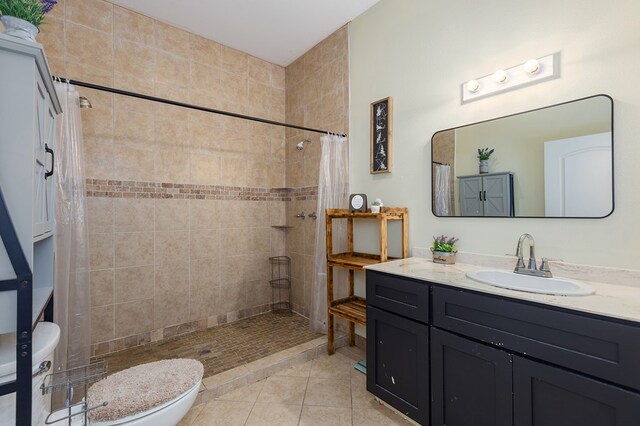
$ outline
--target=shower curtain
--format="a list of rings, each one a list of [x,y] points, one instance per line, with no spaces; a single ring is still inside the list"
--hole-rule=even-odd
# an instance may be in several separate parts
[[[334,135],[326,135],[321,137],[321,154],[317,205],[318,219],[316,223],[316,242],[314,254],[314,264],[312,280],[312,289],[310,313],[310,326],[313,331],[326,333],[327,327],[327,306],[326,283],[327,276],[326,257],[326,225],[324,211],[328,208],[345,208],[348,204],[348,185],[349,181],[348,170],[348,146],[345,137]],[[343,220],[334,222],[333,227],[333,245],[334,251],[347,251],[347,239],[346,224]],[[336,271],[335,281],[339,283],[346,280],[346,270],[342,271]],[[342,285],[338,284],[334,286],[338,290],[347,288],[346,284]]]
[[[54,322],[60,326],[61,336],[55,354],[55,371],[81,366],[89,363],[91,338],[90,333],[90,295],[88,238],[83,160],[82,126],[79,105],[79,95],[74,86],[64,83],[56,83],[55,87],[62,106],[63,114],[58,117],[57,136],[57,144],[55,150],[55,164],[56,190],[55,210],[56,226],[55,250],[54,305]]]
[[[434,196],[435,200],[435,214],[438,216],[447,216],[451,214],[451,203],[450,180],[450,165],[439,164],[434,166],[435,168],[435,192]]]

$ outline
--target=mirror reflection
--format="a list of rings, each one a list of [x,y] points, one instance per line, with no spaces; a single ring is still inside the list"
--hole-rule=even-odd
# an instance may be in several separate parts
[[[435,215],[443,217],[464,216],[487,217],[533,217],[600,218],[608,216],[613,210],[613,101],[608,95],[598,95],[557,105],[437,132],[432,136],[432,210]]]

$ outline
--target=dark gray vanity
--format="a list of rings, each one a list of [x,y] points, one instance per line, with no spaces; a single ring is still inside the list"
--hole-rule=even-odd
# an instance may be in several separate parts
[[[367,390],[422,425],[473,426],[510,425],[527,426],[640,426],[640,324],[547,305],[374,271],[366,270],[367,312]]]

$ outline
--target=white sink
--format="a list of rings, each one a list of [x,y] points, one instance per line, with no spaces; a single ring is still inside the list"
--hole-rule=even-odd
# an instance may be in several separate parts
[[[554,278],[547,278],[518,274],[509,271],[501,270],[478,270],[480,271],[467,272],[466,276],[475,281],[485,284],[520,291],[553,295],[574,296],[589,295],[595,293],[595,289],[583,284],[579,284],[569,280]]]

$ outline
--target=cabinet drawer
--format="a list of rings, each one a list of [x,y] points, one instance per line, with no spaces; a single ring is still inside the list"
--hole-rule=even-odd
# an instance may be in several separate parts
[[[604,379],[640,390],[640,369],[636,367],[640,356],[640,328],[605,320],[504,299],[444,288],[433,287],[433,325],[449,330],[504,348]]]
[[[367,304],[425,323],[429,323],[429,285],[423,282],[381,273],[373,271],[366,271],[366,294]]]

